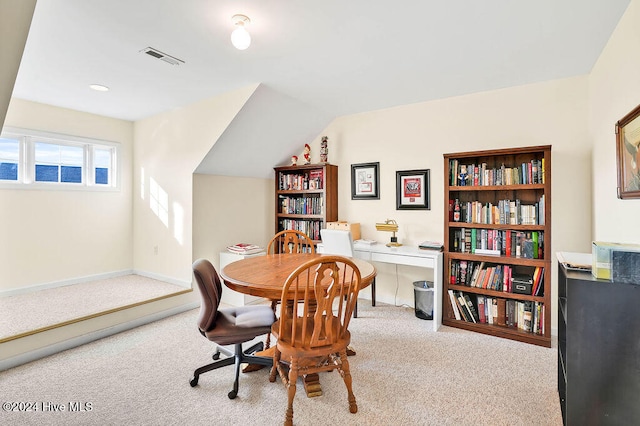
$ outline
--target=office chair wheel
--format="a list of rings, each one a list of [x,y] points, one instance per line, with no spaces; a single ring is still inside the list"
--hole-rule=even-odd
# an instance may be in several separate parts
[[[220,357],[220,353],[221,352],[217,351],[212,355],[212,359],[214,360],[218,360]]]
[[[229,400],[230,399],[235,399],[237,395],[237,391],[233,390],[228,393]]]
[[[193,387],[197,386],[198,382],[198,377],[193,377],[190,382],[191,387]]]

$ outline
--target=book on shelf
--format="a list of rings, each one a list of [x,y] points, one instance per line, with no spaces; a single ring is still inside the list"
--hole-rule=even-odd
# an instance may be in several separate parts
[[[506,299],[498,298],[497,299],[497,325],[502,326],[506,326]]]
[[[479,318],[479,322],[482,323],[486,323],[486,317],[485,300],[485,296],[481,295],[476,295]]]
[[[517,301],[512,299],[510,299],[506,301],[506,323],[507,327],[513,328],[517,328],[517,319],[515,315],[516,311],[516,305]]]
[[[536,296],[538,292],[541,281],[542,283],[542,279],[544,272],[544,268],[542,267],[535,267],[535,269],[533,275],[533,283],[532,296]]]
[[[467,322],[473,322],[472,317],[468,309],[465,301],[464,298],[460,292],[456,293],[454,293],[455,295],[455,300],[459,311],[461,316],[461,319]]]
[[[456,298],[454,294],[453,290],[449,289],[448,292],[452,307],[453,312],[456,319],[457,320],[461,320],[461,315],[459,310],[458,305],[456,302]]]
[[[501,254],[500,250],[486,249],[476,248],[475,250],[475,254],[481,255],[496,256],[500,256]]]
[[[259,253],[265,250],[261,247],[253,244],[247,243],[238,243],[231,246],[228,246],[227,249],[229,252],[237,254],[245,254],[243,255]]]
[[[479,315],[469,295],[467,294],[463,294],[464,299],[472,318],[475,323],[479,322]]]

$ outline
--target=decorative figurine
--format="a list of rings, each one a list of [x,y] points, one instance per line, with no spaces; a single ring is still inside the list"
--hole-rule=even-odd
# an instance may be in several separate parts
[[[291,164],[292,166],[296,166],[297,165],[298,157],[294,155],[291,158]]]
[[[467,185],[467,181],[469,178],[466,165],[461,165],[460,168],[460,172],[458,176],[459,186],[465,186]]]
[[[304,164],[310,164],[311,162],[311,149],[309,145],[310,144],[305,144],[304,147],[303,158],[304,156]]]
[[[323,136],[321,140],[320,147],[320,162],[325,164],[328,160],[328,150],[327,146],[328,140],[327,136]]]

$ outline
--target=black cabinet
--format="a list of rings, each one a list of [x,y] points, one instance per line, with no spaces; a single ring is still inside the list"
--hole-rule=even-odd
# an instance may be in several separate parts
[[[621,425],[638,424],[640,420],[640,284],[619,283],[595,278],[588,272],[568,270],[559,262],[558,273],[558,389],[564,423],[568,425]]]

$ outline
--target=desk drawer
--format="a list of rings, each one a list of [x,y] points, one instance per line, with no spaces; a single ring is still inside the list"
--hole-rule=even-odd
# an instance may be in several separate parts
[[[371,252],[369,251],[354,250],[354,257],[360,259],[367,261],[370,261],[371,259]]]
[[[371,261],[373,261],[389,263],[405,265],[423,267],[430,268],[434,268],[435,266],[434,260],[432,258],[428,258],[399,254],[371,253]]]

